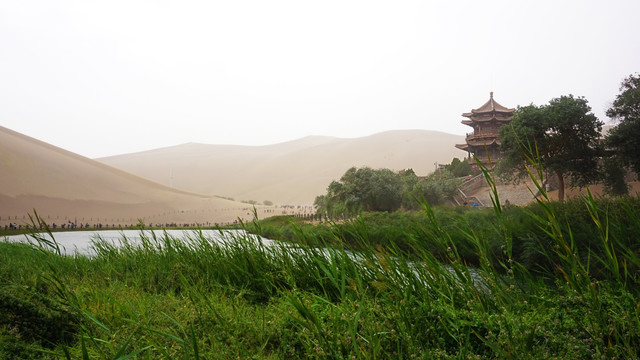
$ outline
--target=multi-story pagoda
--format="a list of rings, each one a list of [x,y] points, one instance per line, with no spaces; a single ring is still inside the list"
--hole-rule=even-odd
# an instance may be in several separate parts
[[[462,124],[473,127],[473,133],[466,133],[466,143],[454,145],[459,149],[467,151],[470,164],[475,166],[476,162],[471,156],[472,153],[485,165],[490,168],[494,166],[496,161],[502,157],[499,147],[500,143],[499,134],[499,128],[504,125],[510,122],[513,117],[514,109],[507,108],[497,103],[493,98],[493,92],[490,92],[490,99],[478,109],[472,109],[471,112],[461,114],[469,120],[462,120]]]

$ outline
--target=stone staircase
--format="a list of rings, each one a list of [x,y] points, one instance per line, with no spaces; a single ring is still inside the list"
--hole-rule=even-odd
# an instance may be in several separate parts
[[[453,202],[457,205],[472,206],[474,202],[480,207],[490,207],[493,203],[491,198],[492,194],[491,190],[486,181],[485,176],[481,174],[464,180],[457,190],[453,198]],[[531,181],[524,181],[516,185],[510,184],[504,184],[498,183],[496,186],[499,199],[501,204],[526,205],[534,201],[536,190]],[[529,190],[534,189],[534,194]]]
[[[459,187],[453,197],[453,200],[456,205],[471,206],[473,206],[473,204],[476,204],[476,206],[485,207],[484,202],[477,197],[472,195],[472,196],[465,194]]]

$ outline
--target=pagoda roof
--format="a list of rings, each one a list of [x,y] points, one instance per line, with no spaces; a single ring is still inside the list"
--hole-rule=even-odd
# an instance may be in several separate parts
[[[472,120],[472,122],[488,122],[492,121],[508,123],[513,117],[512,113],[504,116],[496,116],[496,112],[495,114],[494,112],[492,116],[482,116],[478,114],[470,113],[466,114],[462,114],[467,116],[468,118]],[[466,120],[463,120],[463,124],[464,122]]]
[[[494,138],[473,139],[467,139],[467,144],[472,147],[484,146],[501,145],[499,138],[492,137]]]
[[[455,144],[455,147],[461,150],[471,152],[475,152],[476,150],[494,146],[500,146],[501,144],[500,139],[489,139],[487,140],[471,140],[464,144]]]
[[[490,99],[484,104],[480,107],[476,109],[472,109],[470,113],[463,113],[462,116],[469,117],[475,114],[483,113],[498,112],[508,113],[512,113],[516,110],[512,108],[507,108],[496,102],[493,98],[493,92],[490,92]]]

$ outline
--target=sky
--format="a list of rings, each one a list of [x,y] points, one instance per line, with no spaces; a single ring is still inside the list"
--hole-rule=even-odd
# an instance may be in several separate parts
[[[598,119],[609,122],[605,114],[625,77],[640,71],[640,0],[439,1],[261,0],[206,1],[74,0],[4,0],[0,2],[0,125],[65,149],[92,158],[142,151],[190,142],[213,144],[268,145],[314,135],[354,138],[390,130],[421,129],[464,135],[472,129],[460,123],[463,114],[486,103],[492,90],[496,101],[507,107],[542,104],[562,95],[585,96]]]

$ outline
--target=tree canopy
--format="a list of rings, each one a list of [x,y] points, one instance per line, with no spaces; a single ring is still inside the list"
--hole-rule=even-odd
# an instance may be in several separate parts
[[[612,105],[607,111],[607,116],[617,119],[620,123],[610,131],[607,137],[606,143],[608,147],[615,150],[614,155],[623,166],[630,167],[636,174],[640,174],[640,74],[635,74],[628,77],[623,81],[620,87],[620,91]]]
[[[329,184],[326,194],[316,197],[315,202],[319,212],[337,215],[344,214],[353,214],[362,211],[394,211],[400,209],[415,209],[419,207],[419,200],[424,199],[432,205],[442,204],[452,197],[455,190],[460,181],[449,169],[440,170],[425,177],[418,177],[412,169],[395,172],[388,169],[372,169],[368,167],[357,168],[353,167],[346,171],[339,181],[333,181]],[[453,168],[464,167],[459,160]]]
[[[445,165],[445,169],[450,171],[453,176],[457,177],[461,177],[471,175],[473,171],[471,166],[469,162],[465,160],[460,160],[454,157],[450,164]]]
[[[569,95],[551,99],[547,105],[537,106],[532,104],[524,107],[518,107],[510,124],[500,129],[501,149],[505,155],[498,165],[497,170],[502,177],[510,179],[519,178],[526,174],[525,164],[528,157],[536,159],[545,171],[555,175],[558,181],[559,200],[564,201],[565,180],[569,180],[571,186],[583,186],[599,179],[598,160],[603,152],[598,142],[603,123],[593,115],[586,99]]]

